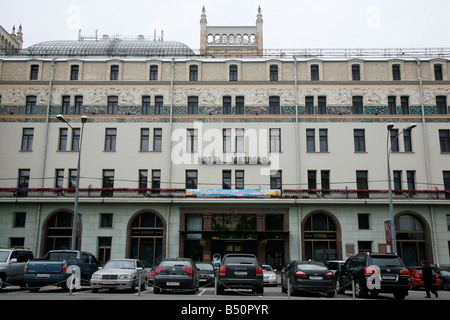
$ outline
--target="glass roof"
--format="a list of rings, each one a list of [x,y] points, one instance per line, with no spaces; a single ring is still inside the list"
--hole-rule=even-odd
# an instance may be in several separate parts
[[[106,40],[94,41],[90,40],[86,41],[62,40],[56,41],[49,41],[36,44],[29,47],[22,52],[22,54],[44,56],[190,56],[195,54],[186,44],[174,41],[159,41],[137,40]]]

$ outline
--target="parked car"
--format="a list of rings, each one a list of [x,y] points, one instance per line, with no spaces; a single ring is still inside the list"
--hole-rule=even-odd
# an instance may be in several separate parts
[[[341,269],[341,268],[345,262],[345,260],[330,260],[326,262],[326,266],[334,273],[336,273],[336,271],[340,271]]]
[[[328,297],[332,297],[335,295],[335,291],[334,284],[335,286],[334,274],[324,263],[313,261],[295,261],[289,265],[288,269],[285,272],[286,275],[283,280],[282,285],[282,292],[287,292],[289,288],[293,294],[294,293],[316,291],[320,292],[321,291],[326,293]]]
[[[409,273],[402,260],[398,255],[394,254],[361,253],[348,258],[340,271],[336,272],[335,279],[336,283],[335,288],[337,293],[343,293],[347,290],[352,290],[352,280],[355,280],[355,296],[360,297],[366,296],[369,293],[374,296],[380,293],[393,293],[396,299],[404,299],[408,294],[408,290],[410,286],[410,282]],[[379,289],[376,288],[375,283],[373,289],[368,288],[367,283],[378,276],[379,281]],[[378,270],[372,266],[377,266],[380,271],[379,275],[376,274]]]
[[[270,265],[262,265],[263,273],[263,279],[264,285],[273,286],[277,286],[277,278],[276,274],[273,269]]]
[[[134,292],[140,284],[142,290],[145,290],[145,285],[147,281],[147,273],[142,262],[136,259],[114,259],[107,262],[105,266],[97,271],[93,274],[90,282],[91,284],[92,292],[98,292],[99,289],[106,288],[111,290],[118,289],[127,289]]]
[[[436,271],[439,275],[440,281],[440,285],[443,290],[450,290],[450,268],[448,267],[438,267],[440,268],[436,268]]]
[[[33,258],[33,254],[31,250],[25,249],[0,249],[0,291],[7,285],[25,285],[24,279],[24,275],[25,267],[28,261]]]
[[[155,266],[156,267],[152,267],[149,271],[147,279],[147,285],[150,287],[154,287],[154,279],[155,271],[157,267]]]
[[[224,257],[218,273],[218,279],[217,294],[223,294],[225,289],[252,289],[252,291],[259,294],[263,294],[264,290],[263,277],[263,272],[262,268],[258,263],[256,256],[252,254],[226,254]]]
[[[155,270],[154,275],[154,293],[157,294],[164,290],[168,289],[177,291],[182,290],[188,290],[194,292],[198,290],[199,286],[199,273],[192,259],[184,258],[168,258],[163,260]]]
[[[215,271],[214,267],[212,263],[204,262],[195,262],[195,264],[199,272],[199,282],[200,286],[215,286]]]
[[[422,275],[423,267],[419,266],[414,266],[412,267],[407,267],[408,270],[410,275],[411,281],[411,289],[416,290],[420,289],[420,288],[425,286],[422,279]],[[436,277],[436,282],[431,285],[438,287],[439,289],[441,281],[438,274],[434,267],[433,272]]]
[[[93,254],[84,251],[68,250],[54,250],[48,252],[43,259],[30,260],[27,264],[25,269],[24,280],[31,291],[39,291],[40,287],[50,285],[55,285],[67,290],[67,280],[72,274],[70,266],[76,266],[80,269],[81,284],[89,284],[92,274],[97,271],[99,266],[97,260]]]

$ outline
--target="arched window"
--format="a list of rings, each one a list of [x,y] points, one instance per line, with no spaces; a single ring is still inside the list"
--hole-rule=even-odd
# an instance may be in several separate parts
[[[312,260],[324,262],[328,260],[338,259],[338,252],[337,248],[338,232],[336,224],[333,218],[327,214],[323,213],[314,213],[306,217],[303,224],[303,236],[305,252],[303,253],[306,260]]]
[[[396,229],[397,249],[398,253],[402,258],[406,266],[415,266],[420,265],[421,260],[427,259],[426,252],[426,232],[423,223],[415,216],[408,214],[403,214],[395,219]]]
[[[45,240],[45,252],[41,252],[44,254],[51,250],[58,250],[71,249],[72,233],[73,218],[73,214],[69,212],[63,211],[59,211],[50,216],[49,217],[46,222],[44,233],[46,235]]]

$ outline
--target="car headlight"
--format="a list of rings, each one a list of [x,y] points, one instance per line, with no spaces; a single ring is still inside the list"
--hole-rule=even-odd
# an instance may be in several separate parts
[[[131,276],[127,274],[123,274],[119,276],[119,279],[129,279],[130,277]]]
[[[95,272],[92,276],[92,279],[101,279],[101,275],[99,274],[95,274]]]

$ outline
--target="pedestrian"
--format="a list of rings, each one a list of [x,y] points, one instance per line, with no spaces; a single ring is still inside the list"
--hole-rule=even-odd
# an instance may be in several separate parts
[[[430,298],[430,291],[434,294],[437,299],[438,295],[438,292],[436,286],[432,286],[434,285],[432,284],[436,282],[436,279],[433,273],[432,267],[424,260],[422,260],[421,263],[423,267],[422,274],[422,280],[423,280],[426,293],[426,297],[424,298]]]

